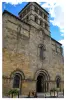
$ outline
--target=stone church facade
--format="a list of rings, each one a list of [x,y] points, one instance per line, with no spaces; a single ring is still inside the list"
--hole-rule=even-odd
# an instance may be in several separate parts
[[[19,88],[20,94],[23,95],[29,95],[27,94],[31,91],[35,91],[41,93],[48,92],[53,88],[60,88],[60,90],[61,92],[64,88],[64,67],[63,62],[62,47],[61,47],[62,45],[51,37],[51,34],[49,28],[49,13],[41,7],[41,6],[34,2],[29,2],[19,13],[19,17],[17,17],[9,12],[5,10],[3,13],[3,36],[2,34],[3,40],[3,47],[2,52],[3,50],[3,60],[2,77],[3,95],[7,95],[9,90],[12,88]]]

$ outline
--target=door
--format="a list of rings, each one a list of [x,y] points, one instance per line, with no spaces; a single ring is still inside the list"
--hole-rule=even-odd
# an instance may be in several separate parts
[[[43,89],[44,89],[43,76],[39,75],[37,79],[37,92],[41,92],[40,93],[44,91]]]
[[[40,75],[37,77],[37,80],[36,91],[40,93],[45,92],[49,91],[48,90],[48,82],[46,80],[46,76]]]

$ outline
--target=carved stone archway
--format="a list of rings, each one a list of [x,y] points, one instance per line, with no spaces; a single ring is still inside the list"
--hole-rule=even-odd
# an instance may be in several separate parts
[[[11,73],[10,77],[12,80],[12,88],[19,88],[19,92],[21,95],[22,91],[22,80],[26,79],[25,78],[25,75],[24,74],[21,70],[17,69],[15,70]]]
[[[61,83],[60,85],[61,81],[61,78],[58,74],[55,79],[56,83],[56,88],[61,88]]]
[[[37,70],[35,74],[34,78],[36,81],[36,92],[39,93],[37,92],[41,93],[48,92],[49,88],[49,83],[50,77],[47,71],[43,69],[39,70]]]

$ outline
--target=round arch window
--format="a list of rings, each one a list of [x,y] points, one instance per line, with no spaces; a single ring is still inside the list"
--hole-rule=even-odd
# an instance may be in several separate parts
[[[17,73],[14,78],[13,87],[14,88],[19,88],[20,82],[20,77]]]
[[[60,77],[57,77],[56,80],[56,84],[57,88],[60,88]]]

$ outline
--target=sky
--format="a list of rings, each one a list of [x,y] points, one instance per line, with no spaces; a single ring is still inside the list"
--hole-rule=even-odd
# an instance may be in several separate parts
[[[51,36],[53,38],[62,44],[62,45],[64,49],[64,4],[63,0],[43,0],[43,3],[42,0],[41,1],[41,2],[38,0],[39,1],[36,0],[39,5],[43,8],[49,12],[49,20]],[[3,0],[2,5],[2,13],[5,9],[6,10],[17,16],[18,16],[18,12],[23,8],[24,8],[24,7],[28,2],[25,1],[27,0]]]

